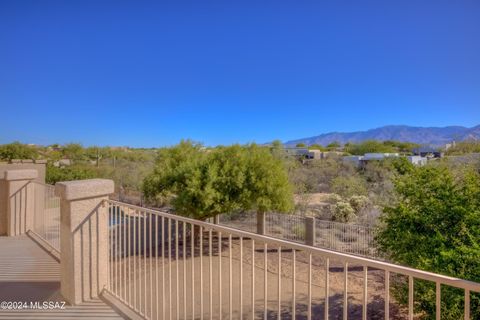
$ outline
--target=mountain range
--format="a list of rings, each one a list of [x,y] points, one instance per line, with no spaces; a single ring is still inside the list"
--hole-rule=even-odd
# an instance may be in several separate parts
[[[301,143],[308,145],[318,144],[324,146],[336,141],[342,144],[349,142],[354,143],[358,143],[367,140],[380,140],[378,141],[392,140],[417,143],[423,145],[440,146],[453,141],[474,140],[480,140],[480,125],[469,128],[461,126],[433,127],[417,127],[402,125],[390,125],[364,131],[350,132],[332,132],[310,137],[293,140],[286,142],[285,145],[291,147]]]

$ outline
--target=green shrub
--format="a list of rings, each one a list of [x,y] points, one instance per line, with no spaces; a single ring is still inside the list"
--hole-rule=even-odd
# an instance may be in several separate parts
[[[382,224],[376,238],[380,250],[394,262],[429,271],[473,281],[480,283],[480,176],[478,172],[469,168],[462,168],[455,171],[443,165],[418,167],[396,180],[395,191],[398,197],[398,202],[384,209],[384,214],[381,218]],[[425,313],[425,318],[435,319],[435,283],[416,281],[415,286],[417,311]],[[445,286],[442,290],[442,319],[458,319],[463,317],[463,294],[456,289]],[[472,318],[480,319],[480,300],[477,294],[472,294],[471,302]],[[399,302],[406,302],[406,295],[404,285],[399,285],[395,292]]]
[[[366,195],[368,194],[365,180],[361,177],[357,175],[351,175],[349,176],[338,176],[332,180],[332,191],[337,194],[345,198],[348,198],[357,195]]]
[[[345,223],[353,221],[356,217],[355,211],[351,206],[349,202],[345,201],[338,201],[338,202],[332,205],[332,211],[333,217],[332,215],[332,220]]]

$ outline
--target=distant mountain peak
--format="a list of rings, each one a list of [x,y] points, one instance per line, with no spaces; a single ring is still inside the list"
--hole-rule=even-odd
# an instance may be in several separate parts
[[[474,140],[480,140],[480,125],[470,128],[459,126],[435,127],[417,127],[405,125],[388,125],[364,131],[348,132],[331,132],[310,137],[292,140],[285,143],[286,146],[294,146],[299,143],[303,143],[309,145],[315,144],[326,145],[335,141],[344,144],[348,142],[357,143],[367,140],[377,140],[382,141],[389,140],[393,140],[405,142],[412,142],[424,145],[440,146],[453,141]]]

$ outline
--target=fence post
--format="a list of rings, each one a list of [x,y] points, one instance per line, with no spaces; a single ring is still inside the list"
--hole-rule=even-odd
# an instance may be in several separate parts
[[[315,246],[316,239],[315,224],[315,218],[313,217],[305,217],[305,244],[312,246]]]
[[[99,296],[98,295],[106,285],[108,274],[108,256],[109,232],[108,209],[104,202],[114,191],[114,185],[113,180],[99,179],[59,182],[55,185],[55,192],[61,201],[61,213],[60,217],[61,225],[60,239],[61,255],[60,263],[61,267],[61,294],[72,306]]]
[[[264,235],[265,235],[265,216],[266,216],[265,212],[257,212],[257,234]]]
[[[5,201],[7,205],[6,216],[0,220],[6,221],[6,230],[3,231],[9,236],[14,236],[22,234],[33,228],[34,224],[35,206],[35,192],[34,185],[30,182],[38,177],[38,171],[34,169],[18,169],[16,170],[9,170],[5,171],[4,179],[6,183],[6,197]]]
[[[214,216],[213,219],[213,224],[217,224],[216,225],[220,224],[220,214],[219,216],[218,214]]]

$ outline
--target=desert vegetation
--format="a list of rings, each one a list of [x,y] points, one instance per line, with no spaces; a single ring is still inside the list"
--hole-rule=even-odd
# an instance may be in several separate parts
[[[2,160],[21,158],[47,159],[47,181],[52,184],[57,181],[101,177],[114,179],[119,189],[144,193],[151,204],[170,206],[175,212],[202,220],[221,213],[238,213],[249,211],[297,213],[345,223],[376,225],[376,245],[381,254],[390,261],[429,271],[480,282],[480,265],[477,260],[480,253],[480,161],[476,158],[470,161],[460,161],[458,156],[477,151],[477,142],[459,143],[447,152],[453,156],[429,162],[426,166],[414,166],[403,158],[373,161],[361,167],[356,167],[334,154],[324,159],[307,161],[287,156],[278,142],[266,147],[253,144],[211,148],[189,141],[184,141],[176,146],[158,149],[146,149],[83,147],[77,143],[63,146],[35,147],[16,143],[0,146],[0,156]],[[425,319],[434,318],[435,286],[418,281],[415,299],[417,312]],[[442,292],[442,313],[445,319],[459,319],[463,309],[463,292],[445,288]],[[379,148],[390,144],[366,142],[362,147],[349,145],[344,148],[354,153],[387,150]],[[395,298],[401,303],[406,303],[405,284],[401,282],[395,283]],[[480,317],[480,297],[472,293],[472,316]],[[400,150],[414,145],[393,145]],[[69,164],[61,164],[60,159],[69,159]]]

